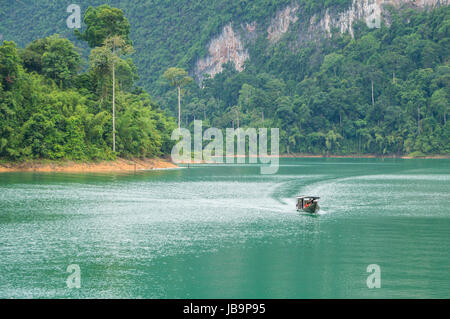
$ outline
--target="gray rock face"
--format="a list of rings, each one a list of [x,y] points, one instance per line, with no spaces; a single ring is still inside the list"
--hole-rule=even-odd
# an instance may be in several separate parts
[[[244,63],[249,57],[247,49],[245,49],[240,36],[233,29],[232,25],[230,24],[223,28],[222,33],[211,41],[209,47],[209,55],[206,57],[197,61],[195,72],[196,78],[201,82],[204,74],[209,74],[213,77],[223,70],[222,65],[232,61],[234,64],[237,71],[241,72],[244,67]],[[247,32],[251,32],[254,31],[254,26],[247,25]]]
[[[302,13],[298,4],[290,5],[279,11],[271,21],[267,31],[267,38],[273,43],[279,41],[285,33],[289,31],[290,27],[296,23],[300,24],[297,36],[297,44],[308,41],[313,41],[325,36],[331,36],[334,30],[344,33],[348,32],[352,37],[354,33],[354,25],[359,21],[364,21],[369,28],[380,28],[382,20],[389,25],[389,19],[385,9],[390,5],[396,8],[408,7],[420,9],[432,8],[441,5],[448,5],[450,0],[353,0],[352,4],[347,10],[339,11],[333,7],[313,16],[307,21],[302,20]],[[258,35],[256,22],[240,26],[239,31],[234,30],[231,23],[225,26],[221,34],[211,40],[208,46],[209,55],[197,61],[194,73],[197,80],[201,82],[205,74],[209,74],[212,78],[223,70],[222,65],[229,62],[233,62],[237,71],[241,72],[244,68],[244,63],[250,56],[244,45],[244,39],[253,39]]]

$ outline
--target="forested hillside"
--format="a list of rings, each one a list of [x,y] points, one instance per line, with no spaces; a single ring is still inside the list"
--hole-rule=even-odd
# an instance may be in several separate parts
[[[175,116],[177,108],[177,92],[163,76],[167,68],[175,66],[183,68],[193,75],[196,61],[208,55],[208,43],[230,23],[237,29],[244,24],[256,22],[256,37],[245,42],[250,57],[245,63],[244,72],[237,72],[231,63],[225,66],[224,71],[213,78],[206,76],[202,83],[192,83],[184,87],[182,101],[182,126],[191,126],[194,119],[202,119],[209,125],[222,128],[240,125],[242,127],[280,127],[282,152],[292,153],[341,154],[369,153],[384,154],[450,154],[450,126],[447,122],[450,91],[450,68],[448,64],[450,48],[450,11],[447,5],[430,10],[394,9],[389,11],[390,21],[389,26],[383,22],[380,29],[370,29],[362,22],[355,26],[354,35],[333,31],[331,36],[316,38],[312,41],[298,43],[300,25],[328,7],[338,13],[352,4],[351,0],[313,0],[209,1],[77,1],[85,13],[88,5],[95,6],[105,3],[122,9],[130,22],[130,38],[136,51],[132,57],[138,71],[132,62],[122,66],[128,78],[121,83],[129,92],[136,91],[133,84],[138,73],[140,77],[137,83],[149,91],[155,102]],[[30,1],[8,2],[0,6],[0,32],[5,40],[13,40],[24,47],[34,40],[58,32],[84,49],[74,77],[82,79],[84,70],[88,69],[90,49],[85,41],[76,38],[66,24],[66,2],[44,0],[38,2]],[[299,5],[298,22],[293,24],[277,43],[268,40],[266,31],[273,17],[283,8],[293,4]],[[54,90],[64,94],[73,89],[78,95],[83,85],[65,87],[66,80],[58,78],[53,85]],[[53,76],[49,74],[36,74],[25,66],[23,74],[32,78]],[[97,91],[91,101],[102,99]],[[109,112],[110,105],[104,104],[102,111]],[[85,32],[85,23],[80,31]]]
[[[171,149],[170,135],[175,125],[173,119],[166,116],[152,100],[148,94],[135,88],[134,81],[137,77],[133,61],[119,53],[132,50],[127,42],[129,30],[125,29],[121,34],[111,34],[107,25],[103,33],[115,36],[102,40],[100,45],[91,50],[89,56],[89,69],[82,73],[81,56],[73,43],[57,35],[35,40],[23,49],[18,49],[13,41],[4,41],[0,48],[0,160],[18,161],[38,159],[87,161],[92,160],[111,160],[119,156],[127,158],[132,157],[150,158],[169,153]],[[120,11],[116,11],[120,17],[124,15]],[[125,24],[127,18],[121,18]]]
[[[291,0],[270,0],[248,1],[234,0],[230,1],[214,0],[204,0],[196,1],[178,0],[114,1],[96,0],[92,1],[82,0],[76,2],[84,13],[89,6],[97,6],[104,4],[123,9],[131,24],[131,37],[134,41],[135,48],[138,53],[135,57],[136,64],[139,65],[141,75],[145,80],[144,85],[149,88],[148,82],[155,82],[169,66],[179,66],[187,68],[192,65],[197,57],[206,54],[206,45],[212,36],[220,31],[224,24],[236,19],[236,22],[257,20],[267,24],[271,16],[275,14],[276,10],[289,3]],[[0,32],[6,40],[13,40],[23,46],[35,39],[58,33],[74,40],[73,31],[66,27],[66,18],[70,15],[66,12],[67,2],[50,0],[36,1],[27,0],[15,2],[0,0]],[[312,5],[317,1],[308,0]]]
[[[450,154],[450,126],[447,120],[450,108],[450,69],[449,65],[450,41],[450,7],[442,7],[429,12],[409,10],[392,13],[392,26],[371,30],[361,23],[355,33],[355,38],[337,33],[331,38],[292,49],[289,34],[276,45],[271,45],[266,38],[259,38],[250,51],[251,57],[243,73],[238,73],[230,66],[221,74],[204,82],[205,87],[186,97],[186,107],[188,119],[205,117],[214,126],[231,126],[239,119],[242,126],[258,127],[263,126],[281,127],[283,152],[332,153],[336,154],[373,153],[379,154],[440,153]],[[173,98],[167,97],[168,105],[174,105]]]

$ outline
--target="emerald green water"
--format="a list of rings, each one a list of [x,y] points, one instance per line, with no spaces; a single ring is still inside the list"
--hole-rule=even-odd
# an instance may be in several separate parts
[[[259,166],[199,166],[179,170],[141,172],[134,174],[52,174],[16,173],[0,174],[0,298],[450,298],[450,160],[306,159],[282,159],[279,174],[271,176],[260,175]],[[315,218],[295,212],[295,195],[321,195],[321,214]],[[377,263],[381,268],[381,289],[368,289],[366,267]],[[68,289],[66,267],[77,263],[81,269],[81,289]]]

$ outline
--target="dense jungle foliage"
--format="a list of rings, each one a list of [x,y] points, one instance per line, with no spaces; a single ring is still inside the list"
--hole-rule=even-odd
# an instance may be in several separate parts
[[[450,68],[448,64],[450,48],[450,8],[446,6],[427,11],[404,10],[391,12],[391,25],[371,30],[361,23],[356,27],[355,36],[337,34],[308,44],[295,45],[299,26],[295,24],[277,45],[268,42],[265,32],[270,21],[277,11],[293,0],[229,1],[86,1],[78,1],[85,14],[89,5],[95,6],[106,3],[123,10],[130,22],[129,37],[136,51],[135,55],[121,59],[118,71],[120,92],[117,98],[119,109],[118,122],[119,156],[148,156],[169,152],[168,129],[176,123],[162,114],[156,103],[173,115],[177,114],[177,90],[162,76],[169,67],[177,66],[192,72],[197,59],[206,55],[208,42],[230,22],[237,26],[245,22],[257,21],[260,36],[253,42],[247,44],[251,58],[247,61],[245,71],[238,73],[231,64],[226,65],[222,73],[201,83],[192,83],[183,88],[182,107],[183,126],[192,126],[193,119],[203,119],[206,125],[222,128],[236,126],[238,121],[241,127],[277,127],[281,129],[281,152],[290,153],[343,154],[365,153],[386,154],[450,154],[450,125],[447,121],[450,91]],[[1,50],[0,73],[4,76],[0,96],[0,157],[19,158],[111,158],[111,103],[109,79],[88,65],[89,44],[101,45],[94,40],[89,43],[86,22],[77,37],[66,26],[66,3],[47,0],[38,2],[24,1],[0,6],[0,32],[5,40],[13,40],[26,49],[17,49],[14,44],[5,41]],[[300,21],[308,20],[311,15],[331,6],[338,10],[348,7],[350,0],[298,0]],[[149,91],[154,101],[141,89],[136,87],[135,82]],[[65,37],[84,49],[78,51]],[[56,31],[62,37],[52,36]]]
[[[113,52],[98,47],[91,52],[89,71],[80,72],[81,57],[73,43],[57,35],[33,41],[24,49],[18,49],[14,42],[4,41],[0,48],[0,159],[18,161],[33,159],[66,160],[93,160],[114,159],[118,156],[125,157],[156,157],[170,152],[171,146],[170,135],[175,125],[174,120],[164,115],[147,93],[135,89],[133,83],[136,78],[135,68],[131,59],[116,58],[115,63],[116,67],[117,89],[120,93],[116,96],[116,152],[112,151],[111,85],[110,59]]]
[[[291,37],[295,31],[287,35],[282,42],[272,47],[265,38],[260,38],[250,50],[251,57],[244,72],[238,74],[231,65],[213,79],[205,79],[203,89],[191,88],[189,95],[185,99],[185,114],[188,124],[194,119],[207,119],[212,126],[223,127],[235,125],[239,117],[240,125],[252,127],[270,126],[281,128],[281,138],[282,152],[336,154],[370,153],[379,154],[450,154],[450,125],[447,120],[450,108],[450,68],[449,64],[450,42],[450,7],[442,7],[428,13],[409,10],[392,13],[392,26],[370,30],[362,23],[358,26],[355,37],[337,34],[331,38],[293,50],[291,46]],[[167,105],[175,105],[174,92],[166,94]]]
[[[278,10],[293,2],[292,0],[198,0],[194,1],[186,0],[147,0],[143,1],[117,0],[80,0],[72,2],[80,5],[83,16],[90,7],[95,7],[106,4],[123,10],[131,25],[131,36],[137,53],[134,57],[135,62],[138,67],[141,78],[140,84],[154,93],[155,84],[169,67],[176,66],[191,70],[198,57],[204,56],[207,52],[206,46],[212,37],[220,33],[224,25],[233,22],[237,25],[246,22],[250,23],[254,21],[258,22],[258,29],[262,31],[266,29],[271,19]],[[66,10],[70,2],[51,0],[43,0],[39,1],[25,0],[13,2],[6,0],[0,0],[0,32],[5,40],[13,40],[21,46],[25,46],[33,40],[57,33],[72,40],[76,39],[72,30],[67,28],[66,20],[69,15]],[[319,11],[332,5],[343,8],[351,4],[352,0],[295,0],[302,5],[302,12],[308,15]],[[86,48],[81,42],[76,45]]]

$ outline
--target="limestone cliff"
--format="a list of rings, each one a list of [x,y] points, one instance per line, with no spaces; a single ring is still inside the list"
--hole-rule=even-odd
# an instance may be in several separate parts
[[[320,15],[314,15],[310,20],[310,24],[309,31],[316,32],[326,32],[329,36],[333,30],[336,29],[343,33],[348,32],[353,36],[354,31],[353,27],[356,22],[363,20],[369,28],[379,28],[385,16],[384,14],[388,5],[398,8],[405,7],[420,8],[422,9],[434,7],[438,5],[448,5],[449,0],[354,0],[350,8],[342,12],[337,12],[332,9],[328,9]],[[388,23],[390,21],[384,21]]]
[[[273,42],[278,41],[282,36],[282,35],[288,31],[291,24],[295,23],[299,19],[297,13],[299,7],[296,5],[294,6],[288,6],[284,9],[278,12],[276,16],[272,21],[267,31],[268,35],[268,39]]]
[[[338,10],[332,7],[307,19],[302,19],[302,8],[295,1],[290,5],[279,11],[271,21],[267,30],[259,31],[255,22],[241,26],[238,31],[234,30],[231,23],[223,28],[222,33],[210,41],[208,48],[209,54],[197,61],[194,73],[197,80],[201,81],[206,73],[213,77],[223,70],[222,65],[228,62],[232,61],[239,72],[243,70],[245,61],[249,58],[249,54],[244,45],[244,39],[253,39],[258,36],[266,36],[272,43],[276,43],[293,25],[298,24],[296,29],[297,45],[301,45],[302,42],[315,40],[325,36],[330,36],[334,30],[344,33],[348,33],[353,36],[355,23],[362,20],[366,23],[369,28],[380,28],[382,20],[389,25],[389,20],[386,9],[389,5],[398,8],[408,7],[420,9],[426,9],[441,5],[448,5],[450,0],[353,0],[352,4],[347,10]]]
[[[222,33],[211,41],[209,47],[209,55],[205,58],[198,60],[195,71],[196,78],[201,82],[204,74],[210,74],[212,77],[223,70],[222,65],[232,61],[234,64],[237,71],[241,72],[244,67],[244,63],[249,57],[248,51],[244,47],[240,37],[233,29],[232,25],[230,24],[223,28]],[[247,32],[254,32],[256,26],[252,25],[247,25],[246,28]]]

